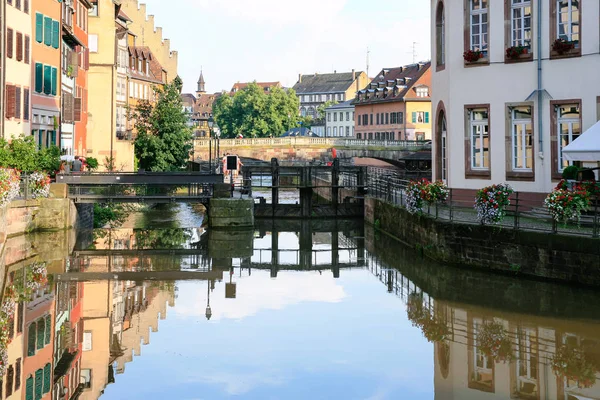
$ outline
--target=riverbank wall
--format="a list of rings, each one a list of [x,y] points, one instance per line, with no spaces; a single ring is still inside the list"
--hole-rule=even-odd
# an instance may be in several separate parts
[[[421,252],[425,256],[443,263],[532,278],[589,286],[600,287],[600,243],[599,239],[525,231],[519,231],[491,226],[462,224],[411,214],[404,209],[374,198],[366,198],[365,203],[365,220],[380,230],[402,241]]]

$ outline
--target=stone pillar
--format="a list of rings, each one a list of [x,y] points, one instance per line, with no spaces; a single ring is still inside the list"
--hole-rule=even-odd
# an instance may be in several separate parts
[[[254,199],[236,199],[230,198],[228,199],[210,198],[209,215],[209,225],[211,228],[226,229],[230,228],[239,229],[254,229]]]
[[[300,269],[310,270],[312,267],[312,251],[313,247],[312,232],[311,225],[309,220],[301,220],[301,229],[299,233],[299,241],[300,255],[299,259],[300,265],[299,264]]]
[[[300,200],[301,210],[302,208],[301,216],[304,218],[310,218],[312,215],[312,196],[313,198],[312,167],[301,168],[301,170]]]

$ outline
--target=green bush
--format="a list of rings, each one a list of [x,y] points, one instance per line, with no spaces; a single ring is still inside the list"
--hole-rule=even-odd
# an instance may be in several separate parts
[[[60,151],[58,147],[54,146],[38,151],[38,147],[33,136],[24,136],[22,135],[17,138],[13,138],[10,143],[4,139],[0,139],[0,166],[3,167],[13,168],[26,173],[31,173],[37,171],[43,171],[53,175],[60,167]]]
[[[573,165],[566,167],[563,171],[562,175],[563,179],[574,180],[576,180],[578,176],[579,170],[580,169],[576,166]]]
[[[86,160],[87,165],[90,171],[91,169],[92,171],[97,169],[99,165],[99,163],[97,159],[92,157],[87,157]]]

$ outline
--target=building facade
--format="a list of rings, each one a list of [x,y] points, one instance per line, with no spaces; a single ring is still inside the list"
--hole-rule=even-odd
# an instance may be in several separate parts
[[[282,86],[280,82],[258,82],[254,81],[254,83],[258,85],[260,87],[266,92],[264,93],[270,93],[271,89],[276,87],[281,88],[282,88]],[[247,88],[250,83],[251,82],[247,82],[243,83],[238,82],[233,85],[230,94],[234,94],[243,89]]]
[[[326,126],[325,135],[327,137],[355,137],[355,127],[354,123],[355,119],[355,106],[352,104],[353,100],[347,100],[347,101],[333,105],[325,109],[325,128]]]
[[[3,103],[3,119],[6,139],[30,134],[31,107],[30,103],[31,95],[31,47],[32,27],[30,3],[11,1],[3,5],[6,15],[5,21],[6,25],[4,32],[5,38],[4,44],[5,48],[2,52],[5,64],[3,70],[4,74],[3,80],[5,85]]]
[[[213,115],[213,104],[222,93],[207,93],[205,79],[202,70],[197,83],[197,90],[195,94],[187,93],[181,95],[184,108],[189,118],[188,125],[193,129],[195,138],[208,138],[211,134],[211,130],[209,126],[209,120]],[[213,132],[217,131],[218,127],[213,127]]]
[[[58,0],[47,1],[43,0],[31,0],[31,7],[32,29],[35,25],[35,31],[32,37],[32,68],[30,69],[32,86],[31,97],[32,110],[31,114],[31,132],[40,147],[58,146],[63,149],[60,136],[61,120],[61,64],[61,50],[62,42],[61,27],[62,5]]]
[[[600,3],[569,0],[513,0],[506,2],[470,0],[432,0],[432,47],[434,71],[432,75],[434,117],[434,178],[446,181],[451,187],[473,190],[496,183],[507,182],[518,191],[542,194],[551,191],[561,177],[562,170],[571,163],[562,156],[562,149],[595,123],[600,118],[600,76],[595,72],[600,64],[598,19]]]
[[[431,62],[414,64],[400,67],[383,69],[371,83],[358,92],[353,102],[355,107],[356,119],[355,127],[357,139],[390,140],[431,140]]]
[[[311,117],[314,120],[311,128],[313,132],[320,136],[325,136],[325,126],[324,115],[319,115],[319,107],[328,102],[344,102],[355,97],[356,93],[361,89],[367,85],[369,80],[366,73],[361,71],[357,72],[353,70],[352,72],[327,74],[299,75],[298,81],[293,87],[300,101],[300,107],[299,111],[301,116]]]

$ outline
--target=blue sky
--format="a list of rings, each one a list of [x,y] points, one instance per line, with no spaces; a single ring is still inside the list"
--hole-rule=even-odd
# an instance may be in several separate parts
[[[161,319],[158,332],[152,333],[149,345],[142,347],[142,354],[126,365],[125,373],[116,376],[116,383],[107,387],[103,399],[227,399],[232,398],[255,399],[319,399],[376,400],[405,398],[419,400],[434,399],[433,376],[433,347],[407,319],[405,305],[367,270],[342,270],[340,279],[334,280],[330,271],[297,273],[280,271],[277,279],[270,279],[268,271],[253,270],[252,276],[234,277],[237,287],[237,299],[225,299],[224,283],[218,283],[211,295],[212,319],[208,321],[204,318],[207,282],[180,282],[175,308],[168,308],[166,321]]]
[[[293,86],[299,73],[309,74],[366,69],[366,51],[370,49],[370,76],[374,75],[382,68],[412,63],[412,43],[417,42],[417,60],[430,59],[429,0],[382,0],[375,2],[364,0],[182,0],[140,0],[147,3],[147,13],[155,15],[155,24],[163,27],[163,37],[171,39],[171,47],[179,52],[179,73],[184,80],[184,91],[194,91],[201,67],[203,68],[209,93],[231,88],[236,81],[280,81],[287,86]]]

